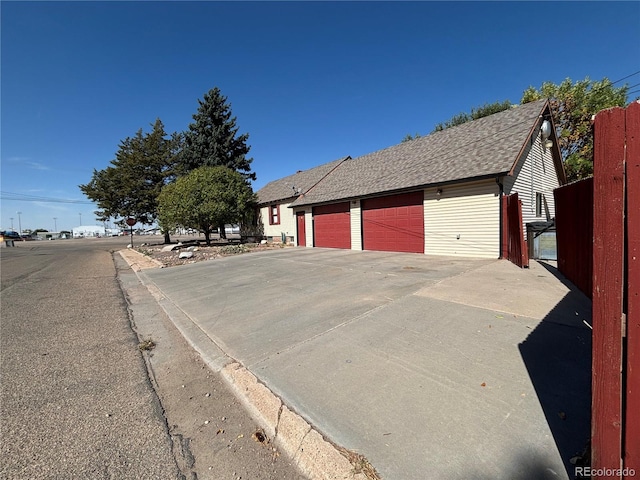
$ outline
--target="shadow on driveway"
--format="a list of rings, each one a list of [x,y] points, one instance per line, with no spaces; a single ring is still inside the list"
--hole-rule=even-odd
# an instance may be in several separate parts
[[[582,451],[590,437],[591,383],[591,330],[583,321],[591,322],[590,301],[572,284],[554,268],[545,264],[541,264],[571,289],[567,294],[520,345],[519,349],[565,467],[570,478],[575,478],[575,467],[570,462],[570,458]]]

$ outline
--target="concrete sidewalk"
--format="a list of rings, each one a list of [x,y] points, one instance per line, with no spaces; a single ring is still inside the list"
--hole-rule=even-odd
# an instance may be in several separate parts
[[[476,260],[390,253],[313,249],[288,249],[237,256],[177,268],[144,270],[137,273],[182,331],[213,367],[232,375],[243,366],[252,374],[287,406],[272,405],[274,436],[276,426],[283,412],[296,412],[333,443],[365,455],[384,479],[451,478],[571,478],[570,456],[582,449],[589,435],[590,331],[582,321],[590,319],[590,301],[544,266],[533,261],[530,269],[524,271],[505,261]],[[245,400],[251,409],[267,398],[254,388]],[[308,432],[302,431],[290,446],[292,455],[299,455]],[[251,376],[237,389],[248,392]]]

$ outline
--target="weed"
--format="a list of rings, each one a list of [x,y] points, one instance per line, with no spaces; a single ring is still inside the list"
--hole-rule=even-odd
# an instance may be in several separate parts
[[[138,344],[138,348],[142,351],[149,351],[153,349],[157,345],[150,339],[143,341]]]
[[[352,465],[352,474],[356,475],[359,474],[363,474],[369,480],[380,480],[380,476],[376,470],[363,455],[360,454],[342,447],[337,447],[340,452],[347,458]]]

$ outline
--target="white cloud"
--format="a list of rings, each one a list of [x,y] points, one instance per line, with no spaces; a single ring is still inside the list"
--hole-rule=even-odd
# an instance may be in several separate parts
[[[63,204],[43,202],[33,202],[33,205],[37,206],[41,208],[50,210],[51,211],[63,212],[67,212],[71,211],[71,209]]]
[[[8,162],[23,165],[30,169],[37,170],[41,170],[48,171],[52,169],[46,165],[39,162],[32,161],[29,157],[21,157],[17,156],[15,157],[11,157],[7,159]]]

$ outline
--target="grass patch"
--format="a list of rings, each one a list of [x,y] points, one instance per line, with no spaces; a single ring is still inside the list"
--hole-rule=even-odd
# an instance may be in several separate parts
[[[222,255],[233,255],[245,253],[250,251],[250,248],[243,244],[237,245],[231,245],[225,246],[220,248],[219,253]]]

